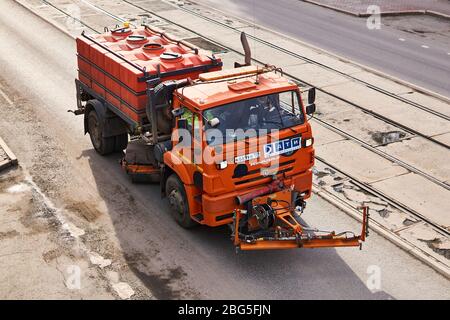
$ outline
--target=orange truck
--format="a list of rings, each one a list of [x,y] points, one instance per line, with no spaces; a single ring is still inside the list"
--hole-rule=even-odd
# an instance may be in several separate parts
[[[167,199],[174,218],[181,227],[190,228],[201,224],[213,227],[229,225],[234,246],[242,250],[360,246],[367,234],[368,212],[364,207],[362,235],[347,232],[338,233],[318,230],[308,226],[301,217],[312,190],[312,168],[314,164],[314,138],[307,117],[315,111],[315,89],[311,87],[307,93],[309,103],[304,106],[299,86],[283,76],[282,71],[273,66],[252,66],[249,47],[245,35],[240,35],[245,53],[245,64],[235,63],[235,68],[222,71],[222,60],[194,46],[149,26],[133,27],[125,24],[103,34],[89,35],[82,33],[77,39],[78,78],[76,79],[77,109],[71,111],[78,115],[84,115],[85,134],[89,133],[94,148],[101,155],[123,151],[122,167],[134,182],[151,182],[160,184],[162,197]]]

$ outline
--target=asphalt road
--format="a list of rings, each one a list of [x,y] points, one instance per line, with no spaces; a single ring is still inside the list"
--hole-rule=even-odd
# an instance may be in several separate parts
[[[189,231],[179,228],[169,215],[166,202],[160,200],[158,185],[133,185],[119,167],[119,155],[101,157],[94,152],[88,137],[83,135],[83,119],[66,112],[75,106],[74,79],[76,75],[75,41],[60,31],[11,1],[0,2],[0,86],[14,102],[13,106],[0,99],[0,134],[15,152],[23,168],[56,206],[63,208],[74,203],[82,203],[88,208],[95,208],[98,216],[83,223],[72,211],[61,211],[63,216],[85,230],[86,234],[80,238],[84,245],[112,260],[112,264],[122,274],[132,273],[138,279],[131,283],[136,292],[151,291],[155,298],[193,298],[326,299],[376,299],[411,298],[450,299],[447,280],[388,241],[372,232],[362,251],[355,249],[296,250],[270,252],[254,252],[235,254],[226,228],[215,230],[204,227]],[[361,225],[320,198],[313,196],[304,217],[311,224],[323,228],[358,231]],[[40,290],[44,299],[52,283],[32,281],[43,261],[37,259],[33,264],[33,271],[28,274],[30,282],[23,281],[20,287],[10,281],[0,284],[0,292],[9,292],[9,297],[26,297],[26,290]],[[381,271],[381,288],[376,292],[371,292],[366,285],[374,266]],[[111,289],[94,287],[89,290],[107,290]],[[0,270],[0,272],[14,272],[14,270]]]
[[[404,31],[383,24],[380,30],[368,30],[366,18],[358,18],[297,0],[281,0],[277,1],[263,0],[194,0],[200,4],[204,4],[236,16],[291,36],[346,58],[382,71],[404,80],[444,95],[450,98],[450,42],[443,43],[442,38],[423,34],[415,34],[406,26]],[[420,25],[415,26],[420,30]]]

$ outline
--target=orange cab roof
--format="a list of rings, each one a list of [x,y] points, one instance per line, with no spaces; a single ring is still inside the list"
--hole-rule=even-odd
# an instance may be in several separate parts
[[[197,109],[201,110],[205,110],[212,107],[229,103],[236,101],[283,91],[294,90],[298,88],[296,84],[282,76],[273,72],[258,75],[258,82],[256,85],[256,76],[254,75],[234,80],[225,80],[218,82],[205,82],[197,81],[194,85],[178,89],[177,92],[180,100],[186,100]]]

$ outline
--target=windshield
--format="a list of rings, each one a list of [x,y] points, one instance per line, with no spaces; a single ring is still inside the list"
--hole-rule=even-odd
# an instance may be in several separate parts
[[[246,133],[245,138],[257,135],[261,132],[265,134],[273,130],[280,130],[302,124],[304,123],[304,115],[300,107],[298,93],[295,91],[284,92],[267,95],[239,101],[206,110],[204,116],[206,120],[219,119],[219,124],[213,128],[217,129],[214,134],[208,134],[211,130],[206,131],[207,144],[220,144],[238,140],[245,137],[232,132],[242,130]],[[217,130],[221,132],[223,139],[217,139]],[[207,124],[206,129],[212,129]]]

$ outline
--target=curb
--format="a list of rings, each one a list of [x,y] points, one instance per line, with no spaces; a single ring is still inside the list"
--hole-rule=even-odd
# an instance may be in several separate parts
[[[370,219],[369,228],[376,232],[378,234],[419,260],[439,273],[448,279],[450,279],[450,268],[441,262],[430,256],[423,251],[399,236],[394,234],[390,231],[374,220]],[[338,208],[351,217],[360,222],[362,222],[362,218],[361,213],[343,201],[337,198],[325,191],[313,185],[313,192],[331,204]]]
[[[14,0],[15,4],[16,3],[33,14],[34,15],[43,21],[58,29],[58,30],[62,32],[67,36],[73,39],[75,39],[75,38],[71,33],[60,26],[49,19],[44,18],[44,17],[39,15],[32,7],[22,3],[20,0]]]
[[[4,140],[0,137],[0,148],[3,149],[9,159],[10,160],[5,160],[1,162],[0,163],[0,171],[8,167],[17,165],[18,163],[17,157],[15,155],[11,150],[6,144]]]
[[[435,11],[429,10],[403,10],[401,11],[388,11],[380,12],[380,16],[390,16],[413,15],[422,15],[426,14],[439,17],[446,19],[450,19],[450,15],[449,15]],[[346,10],[335,6],[325,4],[312,0],[301,0],[301,1],[312,4],[329,9],[339,12],[357,17],[369,17],[373,14],[367,13],[363,13]]]

